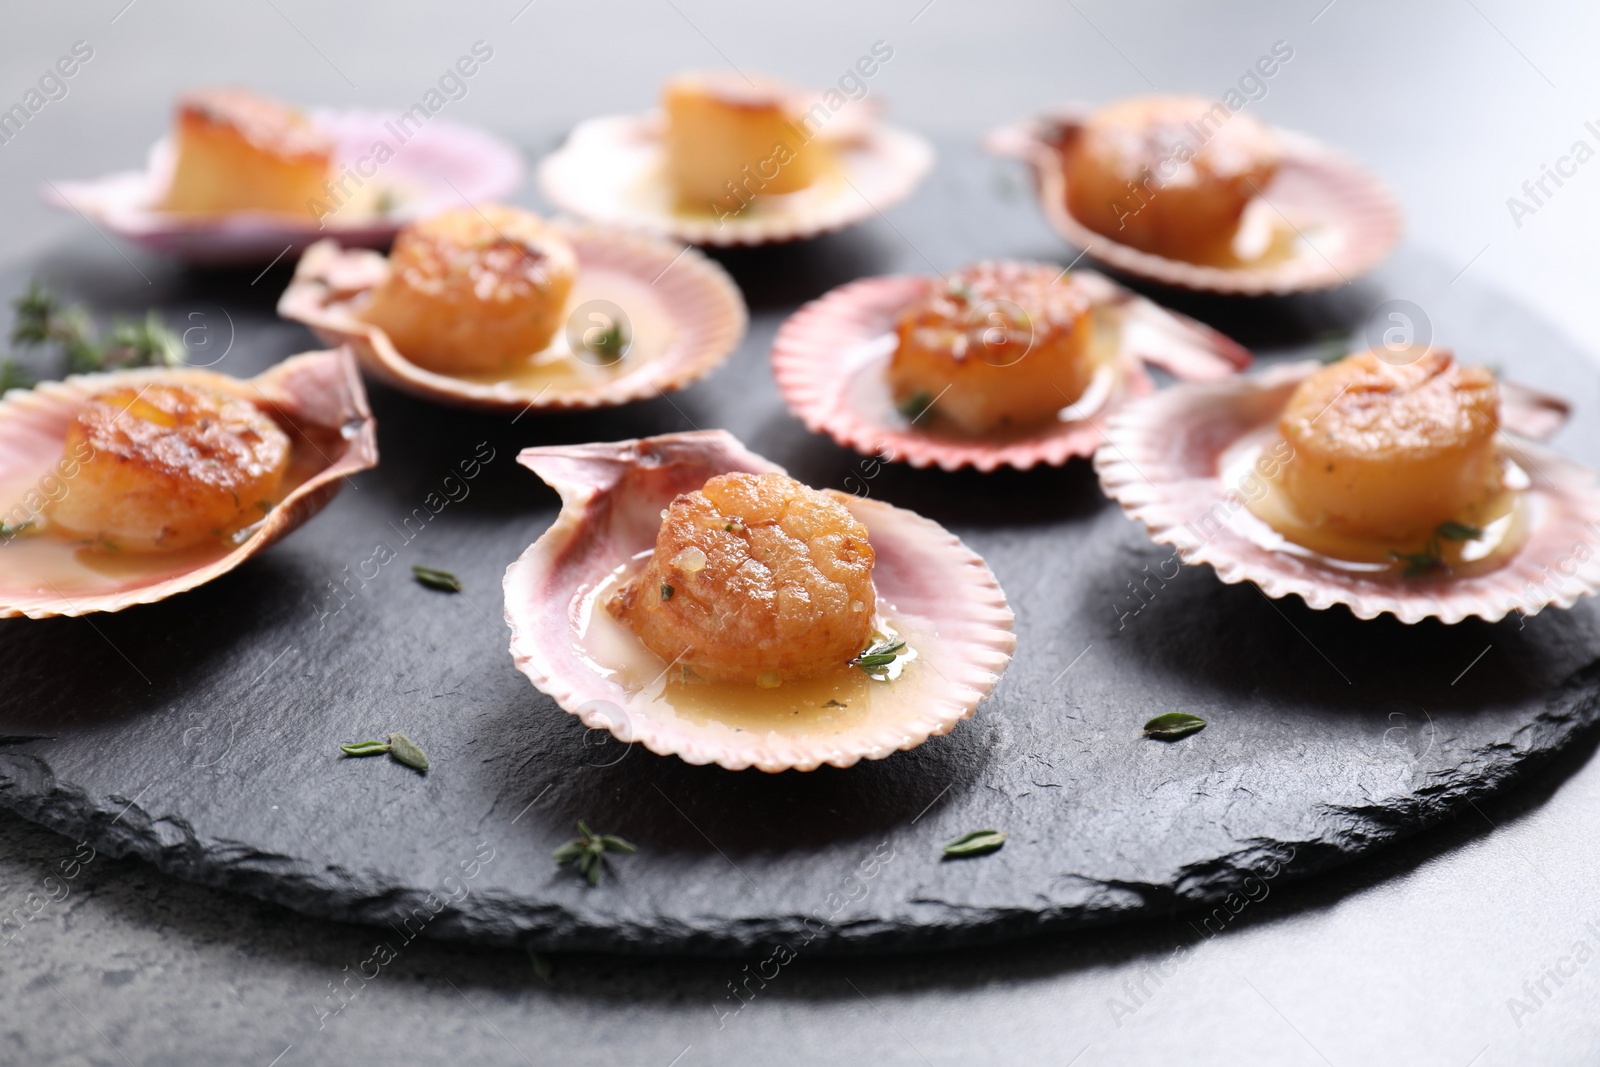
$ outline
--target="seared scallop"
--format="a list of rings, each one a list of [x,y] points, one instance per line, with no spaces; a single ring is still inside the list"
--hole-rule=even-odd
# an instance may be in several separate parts
[[[323,185],[329,178],[334,151],[333,139],[300,112],[276,100],[234,87],[187,92],[179,99],[176,124],[177,156],[172,181],[163,206],[174,213],[205,214],[256,211],[305,216],[314,222],[317,214],[314,204],[328,195]]]
[[[399,233],[389,259],[390,274],[360,313],[363,319],[385,330],[399,352],[411,363],[444,374],[499,371],[544,349],[559,330],[576,271],[576,258],[570,245],[534,213],[501,205],[453,209],[407,226]]]
[[[1486,368],[1458,366],[1447,351],[1431,349],[1403,355],[1411,362],[1388,362],[1396,356],[1369,351],[1348,357],[1314,374],[1294,391],[1280,419],[1280,431],[1295,453],[1284,468],[1285,488],[1307,516],[1356,535],[1404,540],[1429,533],[1447,520],[1472,524],[1477,508],[1500,487],[1501,467],[1495,440],[1499,425],[1499,395],[1495,378]]]
[[[971,434],[983,434],[1010,426],[1024,426],[1048,420],[1080,398],[1094,375],[1092,301],[1072,279],[1056,268],[1034,264],[984,262],[952,274],[900,314],[896,328],[898,341],[887,375],[897,405],[910,418],[951,424]]]
[[[824,147],[809,143],[816,131],[794,103],[799,96],[790,86],[757,76],[753,81],[732,71],[688,73],[669,80],[661,94],[666,120],[666,174],[682,206],[719,213],[736,212],[756,196],[791,193],[809,186],[820,173]]]
[[[66,432],[64,455],[76,461],[76,474],[66,481],[66,492],[45,508],[46,529],[65,538],[88,540],[108,550],[155,551],[182,549],[219,539],[262,518],[275,504],[290,460],[291,440],[271,417],[247,400],[197,385],[152,383],[117,387],[95,395],[83,404]]]
[[[1225,105],[1200,98],[1151,96],[1126,99],[1094,113],[1061,148],[1067,187],[1067,208],[1084,225],[1133,248],[1178,259],[1202,261],[1226,256],[1245,209],[1275,175],[1281,154],[1272,132],[1250,115],[1230,113]]]
[[[870,643],[876,604],[871,575],[875,556],[866,529],[839,501],[780,474],[729,473],[712,477],[699,490],[679,495],[668,505],[649,563],[611,600],[610,611],[627,622],[649,649],[671,664],[682,664],[707,681],[745,682],[770,687],[845,666]]]

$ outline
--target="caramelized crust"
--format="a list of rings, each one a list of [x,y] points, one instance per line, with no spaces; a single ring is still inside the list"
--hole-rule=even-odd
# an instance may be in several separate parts
[[[744,203],[758,196],[793,193],[815,182],[824,163],[824,147],[807,143],[817,130],[800,112],[796,89],[759,75],[753,82],[734,72],[697,72],[677,76],[665,84],[661,101],[666,118],[666,175],[684,207],[721,213],[740,210]]]
[[[1428,533],[1446,521],[1472,522],[1477,508],[1499,485],[1500,465],[1494,437],[1499,427],[1499,387],[1486,368],[1457,366],[1449,352],[1431,348],[1406,364],[1392,365],[1372,350],[1351,356],[1318,372],[1295,390],[1281,417],[1280,431],[1295,453],[1285,469],[1285,488],[1307,514],[1357,534],[1402,539]]]
[[[707,681],[751,682],[767,685],[808,677],[843,666],[862,651],[871,637],[876,602],[871,579],[874,555],[866,530],[839,501],[782,475],[734,473],[711,478],[702,489],[678,496],[667,509],[652,557],[641,573],[624,585],[607,607],[630,625],[651,650],[669,662],[686,666]]]
[[[272,418],[248,401],[222,392],[193,385],[153,384],[141,387],[125,386],[102,393],[85,403],[66,433],[65,455],[83,459],[64,496],[47,507],[48,529],[70,538],[92,540],[102,547],[140,551],[180,549],[211,541],[262,518],[276,501],[291,455],[290,439]]]
[[[1072,215],[1088,227],[1140,250],[1187,260],[1207,260],[1225,256],[1247,204],[1272,180],[1281,158],[1274,136],[1250,114],[1230,114],[1224,105],[1199,98],[1152,96],[1128,99],[1100,110],[1060,146],[1067,183],[1067,206]]]
[[[1071,278],[1050,266],[984,261],[950,275],[947,283],[936,283],[923,298],[903,312],[896,326],[898,342],[887,374],[896,403],[913,418],[932,401],[933,409],[918,422],[944,421],[974,435],[1047,420],[1080,398],[1094,374],[1092,303]]]
[[[317,217],[311,203],[323,199],[334,153],[334,141],[301,113],[280,102],[239,88],[194,90],[179,98],[176,122],[177,160],[165,207],[174,212],[201,214],[259,211]]]
[[[521,209],[499,205],[458,208],[406,226],[398,235],[389,259],[391,275],[375,292],[361,317],[386,331],[400,353],[416,365],[441,373],[492,372],[546,349],[560,326],[578,264],[570,245],[537,216]]]

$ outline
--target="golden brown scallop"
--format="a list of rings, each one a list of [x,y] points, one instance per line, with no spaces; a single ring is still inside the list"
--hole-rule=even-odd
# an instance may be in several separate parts
[[[985,261],[952,274],[904,312],[897,323],[898,343],[887,374],[896,404],[913,419],[930,406],[927,423],[945,422],[973,435],[1050,420],[1081,396],[1094,375],[1092,302],[1071,278],[1053,266]]]
[[[390,272],[360,316],[385,330],[401,355],[414,364],[439,373],[454,374],[498,371],[545,349],[560,327],[577,267],[572,247],[540,218],[528,211],[501,205],[453,209],[406,226],[397,237],[389,259]]]
[[[1486,368],[1458,366],[1448,351],[1431,349],[1409,353],[1393,364],[1373,350],[1353,355],[1321,370],[1297,387],[1283,412],[1279,430],[1295,452],[1284,468],[1285,488],[1308,517],[1352,534],[1401,541],[1428,534],[1447,520],[1473,524],[1477,509],[1500,487],[1501,465],[1495,439],[1499,424],[1499,395],[1495,378]]]
[[[1225,258],[1247,204],[1272,180],[1281,154],[1272,133],[1253,116],[1232,113],[1221,103],[1191,97],[1145,96],[1122,101],[1098,111],[1061,145],[1069,212],[1084,225],[1133,248],[1178,259],[1203,262]]]
[[[98,394],[84,404],[67,431],[64,455],[79,459],[76,475],[66,480],[66,493],[46,507],[47,530],[60,536],[93,541],[97,547],[116,550],[157,551],[186,548],[219,539],[262,518],[276,502],[290,458],[291,441],[274,420],[248,400],[192,384],[127,385]]]
[[[874,555],[866,529],[836,500],[783,475],[734,473],[711,477],[701,489],[677,496],[667,509],[651,558],[640,573],[624,585],[608,606],[636,632],[646,646],[669,663],[685,665],[706,681],[745,682],[768,687],[846,666],[870,642],[876,605],[872,581]]]
[[[719,214],[738,210],[758,196],[793,193],[814,183],[824,164],[825,147],[810,140],[816,131],[798,110],[796,89],[757,75],[752,81],[735,72],[692,72],[672,78],[663,88],[662,103],[666,117],[665,144],[667,177],[683,207]]]
[[[317,215],[311,204],[327,196],[323,185],[329,178],[335,146],[330,135],[314,126],[306,116],[281,102],[242,89],[218,88],[192,91],[179,98],[176,121],[176,165],[164,207],[173,212],[199,214],[257,211],[303,216],[314,222]]]

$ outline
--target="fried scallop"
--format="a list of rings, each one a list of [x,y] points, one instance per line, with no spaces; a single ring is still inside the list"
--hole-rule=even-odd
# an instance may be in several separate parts
[[[84,403],[68,428],[63,455],[79,461],[63,495],[46,506],[46,530],[65,538],[86,540],[103,549],[133,551],[174,551],[217,540],[262,518],[276,503],[290,459],[291,440],[270,416],[247,400],[195,384],[153,383],[141,386],[125,385],[96,394]]]
[[[610,602],[609,609],[628,624],[650,650],[671,664],[682,664],[707,681],[752,683],[768,688],[842,667],[863,651],[872,636],[876,600],[871,576],[875,557],[865,526],[829,494],[813,490],[784,475],[735,472],[712,477],[700,489],[677,496],[667,508],[649,562]]]
[[[667,81],[661,97],[666,120],[664,144],[667,177],[682,205],[719,214],[738,210],[756,196],[794,193],[814,183],[825,164],[823,145],[810,143],[812,136],[796,103],[800,93],[785,84],[757,75],[752,81],[735,71],[684,73]]]
[[[291,106],[237,87],[194,90],[179,98],[176,120],[176,164],[163,207],[175,213],[207,215],[254,211],[303,216],[315,222],[314,203],[325,197],[335,150],[334,139]]]
[[[1225,257],[1247,205],[1265,188],[1277,171],[1281,153],[1272,132],[1250,115],[1230,113],[1225,105],[1201,98],[1148,95],[1120,101],[1096,112],[1060,148],[1067,185],[1067,209],[1088,228],[1143,251],[1193,262]]]
[[[1072,277],[1049,265],[1007,262],[983,262],[954,273],[901,313],[896,325],[897,343],[887,373],[894,400],[904,414],[919,421],[923,414],[975,435],[1048,421],[1081,397],[1095,374],[1093,302]]]
[[[533,213],[502,205],[456,208],[406,226],[398,235],[389,258],[389,275],[360,313],[364,320],[383,329],[406,360],[434,372],[453,374],[498,371],[544,350],[561,326],[578,264],[570,244]]]
[[[1294,452],[1284,469],[1285,489],[1307,516],[1351,535],[1407,541],[1452,521],[1474,526],[1479,508],[1499,487],[1502,468],[1495,441],[1499,426],[1499,390],[1494,376],[1485,368],[1459,366],[1447,351],[1411,349],[1400,354],[1369,351],[1350,356],[1314,374],[1296,388],[1284,409],[1278,428]]]

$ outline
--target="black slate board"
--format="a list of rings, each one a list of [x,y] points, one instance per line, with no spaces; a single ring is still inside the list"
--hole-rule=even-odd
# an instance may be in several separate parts
[[[982,255],[1070,259],[1046,232],[1012,168],[949,145],[939,172],[894,221],[794,248],[737,252],[723,257],[753,303],[753,331],[730,365],[690,392],[616,412],[511,421],[439,409],[378,389],[382,467],[362,475],[317,519],[263,557],[198,592],[112,616],[0,623],[0,804],[109,852],[140,855],[170,872],[333,918],[389,925],[389,942],[417,934],[558,949],[747,953],[882,950],[976,942],[1206,903],[1337,863],[1438,820],[1536,766],[1595,720],[1600,634],[1594,607],[1489,625],[1366,623],[1219,583],[1207,568],[1146,582],[1168,556],[1100,496],[1089,466],[984,476],[888,468],[867,480],[859,458],[807,433],[781,409],[765,357],[776,324],[799,302],[860,274],[950,268]],[[856,487],[941,520],[989,560],[1018,612],[1019,653],[993,697],[951,735],[878,763],[778,776],[689,767],[586,731],[512,669],[501,613],[500,574],[554,517],[555,496],[513,461],[520,446],[724,426],[813,486]],[[1352,330],[1383,298],[1405,298],[1428,310],[1439,340],[1572,400],[1579,414],[1556,445],[1591,462],[1600,454],[1600,376],[1568,342],[1506,300],[1409,251],[1373,279],[1329,295],[1249,303],[1156,293],[1267,350],[1305,352],[1325,330]],[[218,369],[246,375],[310,344],[307,333],[270,315],[287,275],[183,270],[85,240],[5,276],[0,292],[17,292],[30,272],[59,278],[103,312],[160,303],[179,326],[210,328],[211,352],[233,335]],[[579,818],[639,844],[592,890],[549,859]],[[433,758],[426,777],[389,760],[340,760],[338,742],[406,730]],[[406,544],[400,525],[458,466],[487,447],[495,458]],[[982,859],[941,863],[938,844],[981,826],[1007,830],[1006,848]],[[1200,713],[1211,727],[1174,745],[1140,739],[1140,724],[1170,709]],[[341,608],[332,593],[382,542],[399,552]],[[455,571],[467,585],[460,598],[426,590],[408,574],[417,561]]]

